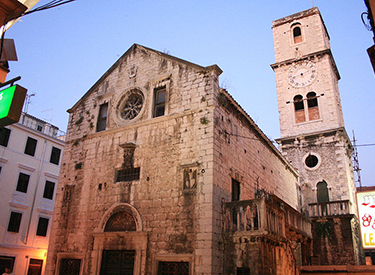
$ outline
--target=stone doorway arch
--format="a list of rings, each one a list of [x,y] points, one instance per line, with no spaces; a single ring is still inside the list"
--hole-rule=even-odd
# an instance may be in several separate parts
[[[143,230],[141,215],[133,205],[125,203],[114,205],[105,212],[98,226],[93,234],[94,240],[94,244],[92,254],[92,262],[94,270],[93,274],[98,275],[100,274],[103,253],[104,255],[106,251],[134,251],[134,274],[145,274],[146,256],[148,236]]]

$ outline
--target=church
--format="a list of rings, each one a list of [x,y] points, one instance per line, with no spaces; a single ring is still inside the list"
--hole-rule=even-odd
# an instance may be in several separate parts
[[[280,115],[281,135],[278,148],[267,137],[229,92],[219,87],[219,77],[222,71],[217,65],[203,66],[136,44],[130,47],[81,98],[69,111],[70,116],[56,198],[55,212],[47,261],[46,274],[103,274],[181,275],[204,274],[273,274],[298,275],[300,266],[332,264],[358,264],[362,260],[356,215],[355,188],[351,163],[351,146],[344,127],[337,83],[339,75],[330,50],[328,34],[318,9],[314,8],[273,22],[276,62],[272,67],[275,72]]]

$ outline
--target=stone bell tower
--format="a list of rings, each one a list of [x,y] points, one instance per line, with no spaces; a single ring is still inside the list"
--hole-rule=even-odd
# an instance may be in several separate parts
[[[340,76],[331,51],[328,32],[317,7],[282,18],[273,22],[273,32],[276,63],[271,65],[276,75],[277,91],[281,138],[277,140],[284,155],[300,173],[301,203],[302,211],[311,218],[314,235],[311,263],[323,265],[357,264],[361,262],[361,254],[358,225],[356,212],[355,183],[351,158],[352,152],[352,146],[344,126],[338,83]]]

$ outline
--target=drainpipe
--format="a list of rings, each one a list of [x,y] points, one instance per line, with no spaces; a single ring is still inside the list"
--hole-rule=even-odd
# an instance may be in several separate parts
[[[30,230],[31,223],[33,215],[35,204],[37,192],[40,181],[42,170],[44,159],[46,151],[47,140],[44,140],[43,149],[41,158],[38,169],[37,176],[36,184],[31,207],[30,215],[27,228],[26,229],[26,233],[23,242],[25,244],[27,244],[29,234]]]

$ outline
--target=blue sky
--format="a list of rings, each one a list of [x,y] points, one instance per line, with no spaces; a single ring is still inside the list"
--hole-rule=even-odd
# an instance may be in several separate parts
[[[69,115],[66,112],[134,42],[178,57],[203,66],[216,64],[224,71],[220,78],[221,86],[226,88],[271,139],[280,137],[276,93],[275,75],[269,65],[275,62],[273,48],[272,21],[312,7],[312,3],[319,7],[331,38],[331,48],[341,76],[339,84],[346,128],[350,138],[354,129],[358,145],[375,143],[375,107],[375,78],[367,54],[366,49],[373,44],[372,33],[366,30],[361,20],[361,13],[365,11],[364,1],[358,0],[266,0],[262,1],[246,0],[164,0],[155,1],[147,0],[130,1],[118,0],[76,0],[75,2],[25,16],[6,33],[5,38],[14,38],[19,61],[10,63],[10,72],[8,79],[18,76],[23,78],[17,83],[27,88],[29,94],[35,93],[28,110],[30,114],[52,122],[65,132]],[[375,153],[375,146],[360,146],[359,151],[359,158],[361,169],[362,185],[375,185],[375,170],[372,163]],[[42,0],[37,6],[48,3]]]

